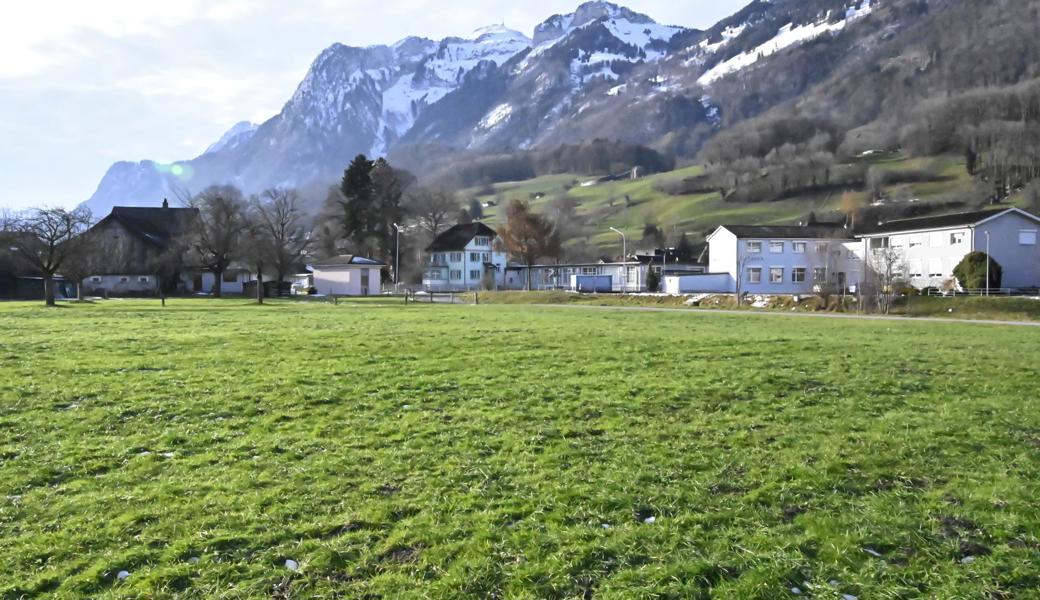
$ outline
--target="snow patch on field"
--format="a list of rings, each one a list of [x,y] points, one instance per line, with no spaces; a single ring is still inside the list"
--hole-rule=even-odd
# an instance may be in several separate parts
[[[848,24],[865,16],[871,12],[874,6],[870,0],[863,0],[861,4],[847,9],[844,20],[832,23],[826,21],[795,27],[790,23],[781,28],[775,37],[751,50],[733,57],[717,65],[702,75],[698,80],[699,85],[709,85],[723,77],[748,67],[760,60],[784,49],[816,38],[826,34],[832,34],[843,30]]]

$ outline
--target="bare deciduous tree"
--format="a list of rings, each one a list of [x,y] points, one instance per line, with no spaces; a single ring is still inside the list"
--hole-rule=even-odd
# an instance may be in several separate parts
[[[877,310],[884,314],[889,314],[894,304],[894,300],[905,284],[905,274],[907,269],[906,260],[904,254],[899,248],[886,247],[869,250],[867,265],[868,287],[862,295],[873,297]]]
[[[232,186],[212,186],[190,199],[189,206],[198,210],[198,218],[195,220],[191,240],[191,245],[199,259],[201,266],[212,273],[215,279],[212,291],[213,295],[218,298],[222,296],[222,282],[224,274],[239,255],[243,235],[246,231],[246,203],[240,191]]]
[[[5,228],[10,232],[10,244],[16,255],[27,265],[40,273],[43,279],[45,302],[48,306],[55,306],[54,276],[70,257],[80,252],[86,240],[82,234],[88,230],[91,224],[91,213],[83,208],[70,211],[63,208],[36,208],[19,215],[7,215]]]
[[[416,223],[432,237],[436,237],[444,229],[460,209],[460,205],[453,191],[445,187],[419,187],[412,190],[408,195],[406,205],[407,212],[414,217]]]
[[[257,274],[257,303],[263,303],[263,276],[265,268],[273,269],[276,282],[280,284],[291,269],[303,260],[311,246],[313,240],[306,216],[300,207],[300,198],[296,190],[276,188],[265,191],[251,200],[247,216],[247,223],[243,238],[243,255],[248,256],[255,266]]]

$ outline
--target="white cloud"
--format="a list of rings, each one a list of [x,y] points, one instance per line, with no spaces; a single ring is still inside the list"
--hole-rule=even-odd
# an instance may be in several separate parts
[[[488,2],[484,0],[84,0],[33,0],[7,3],[0,25],[0,174],[0,205],[75,204],[89,196],[109,163],[116,159],[181,159],[198,154],[238,120],[262,121],[276,113],[290,96],[315,56],[334,41],[354,45],[391,43],[411,34],[435,38],[466,34],[481,26],[499,22],[530,33],[538,22],[553,14],[571,11],[581,0],[528,0],[524,3]],[[665,22],[704,27],[739,7],[745,0],[633,0],[622,3]],[[61,164],[62,177],[54,177],[55,164]]]

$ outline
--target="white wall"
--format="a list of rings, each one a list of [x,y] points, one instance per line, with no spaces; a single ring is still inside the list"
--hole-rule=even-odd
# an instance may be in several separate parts
[[[692,293],[733,293],[734,283],[732,276],[727,273],[708,273],[699,275],[669,276],[664,277],[664,292],[671,295],[676,295]]]
[[[972,251],[986,252],[987,232],[989,232],[990,254],[1003,268],[1002,287],[1025,288],[1040,286],[1040,245],[1024,245],[1019,243],[1019,233],[1025,230],[1040,230],[1040,224],[1017,213],[1008,213],[977,226],[965,226],[952,228],[865,237],[860,251],[870,253],[871,241],[887,238],[889,247],[898,250],[905,263],[907,280],[916,288],[941,287],[946,281],[954,279],[953,271],[965,256]]]
[[[976,229],[974,239],[974,249],[985,253],[988,231],[990,255],[1001,266],[1003,275],[1000,287],[1015,288],[1027,288],[1040,287],[1040,239],[1034,244],[1021,244],[1020,233],[1031,232],[1037,235],[1029,237],[1040,237],[1040,223],[1016,213],[1010,213],[980,225]]]
[[[739,278],[741,292],[756,295],[776,295],[811,294],[821,285],[835,287],[842,277],[847,288],[856,286],[861,281],[862,261],[859,249],[861,244],[855,240],[739,238],[727,230],[721,229],[712,235],[709,241],[709,274],[729,274],[729,287],[725,292],[735,292]],[[823,269],[827,272],[825,281],[815,281],[815,269]],[[778,269],[782,276],[779,282],[771,281],[772,269]],[[804,269],[804,281],[794,281],[795,270]],[[759,275],[759,282],[752,282],[750,272],[753,268]],[[760,252],[752,252],[748,249],[755,243],[759,244]],[[772,243],[783,246],[777,253],[772,250]]]
[[[431,257],[435,264],[447,267],[438,271],[431,270],[428,264],[424,273],[423,286],[434,291],[454,291],[479,289],[483,286],[485,278],[488,274],[484,266],[485,261],[494,264],[497,268],[494,274],[496,287],[502,287],[504,283],[504,276],[507,259],[506,253],[493,250],[494,240],[488,245],[477,246],[475,238],[467,244],[464,250],[451,252],[434,252]],[[432,278],[428,276],[432,272],[443,272],[445,279]]]
[[[349,266],[351,267],[313,267],[313,284],[318,294],[342,296],[366,296],[379,295],[381,291],[381,269],[376,267]],[[368,271],[369,280],[367,289],[362,286],[363,276],[363,271]]]

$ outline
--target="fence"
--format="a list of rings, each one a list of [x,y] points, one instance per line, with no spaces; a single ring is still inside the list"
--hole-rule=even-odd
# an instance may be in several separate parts
[[[948,291],[931,288],[927,290],[927,296],[934,297],[1012,297],[1035,296],[1040,295],[1040,290],[1004,288],[977,289],[965,290],[956,290]]]

